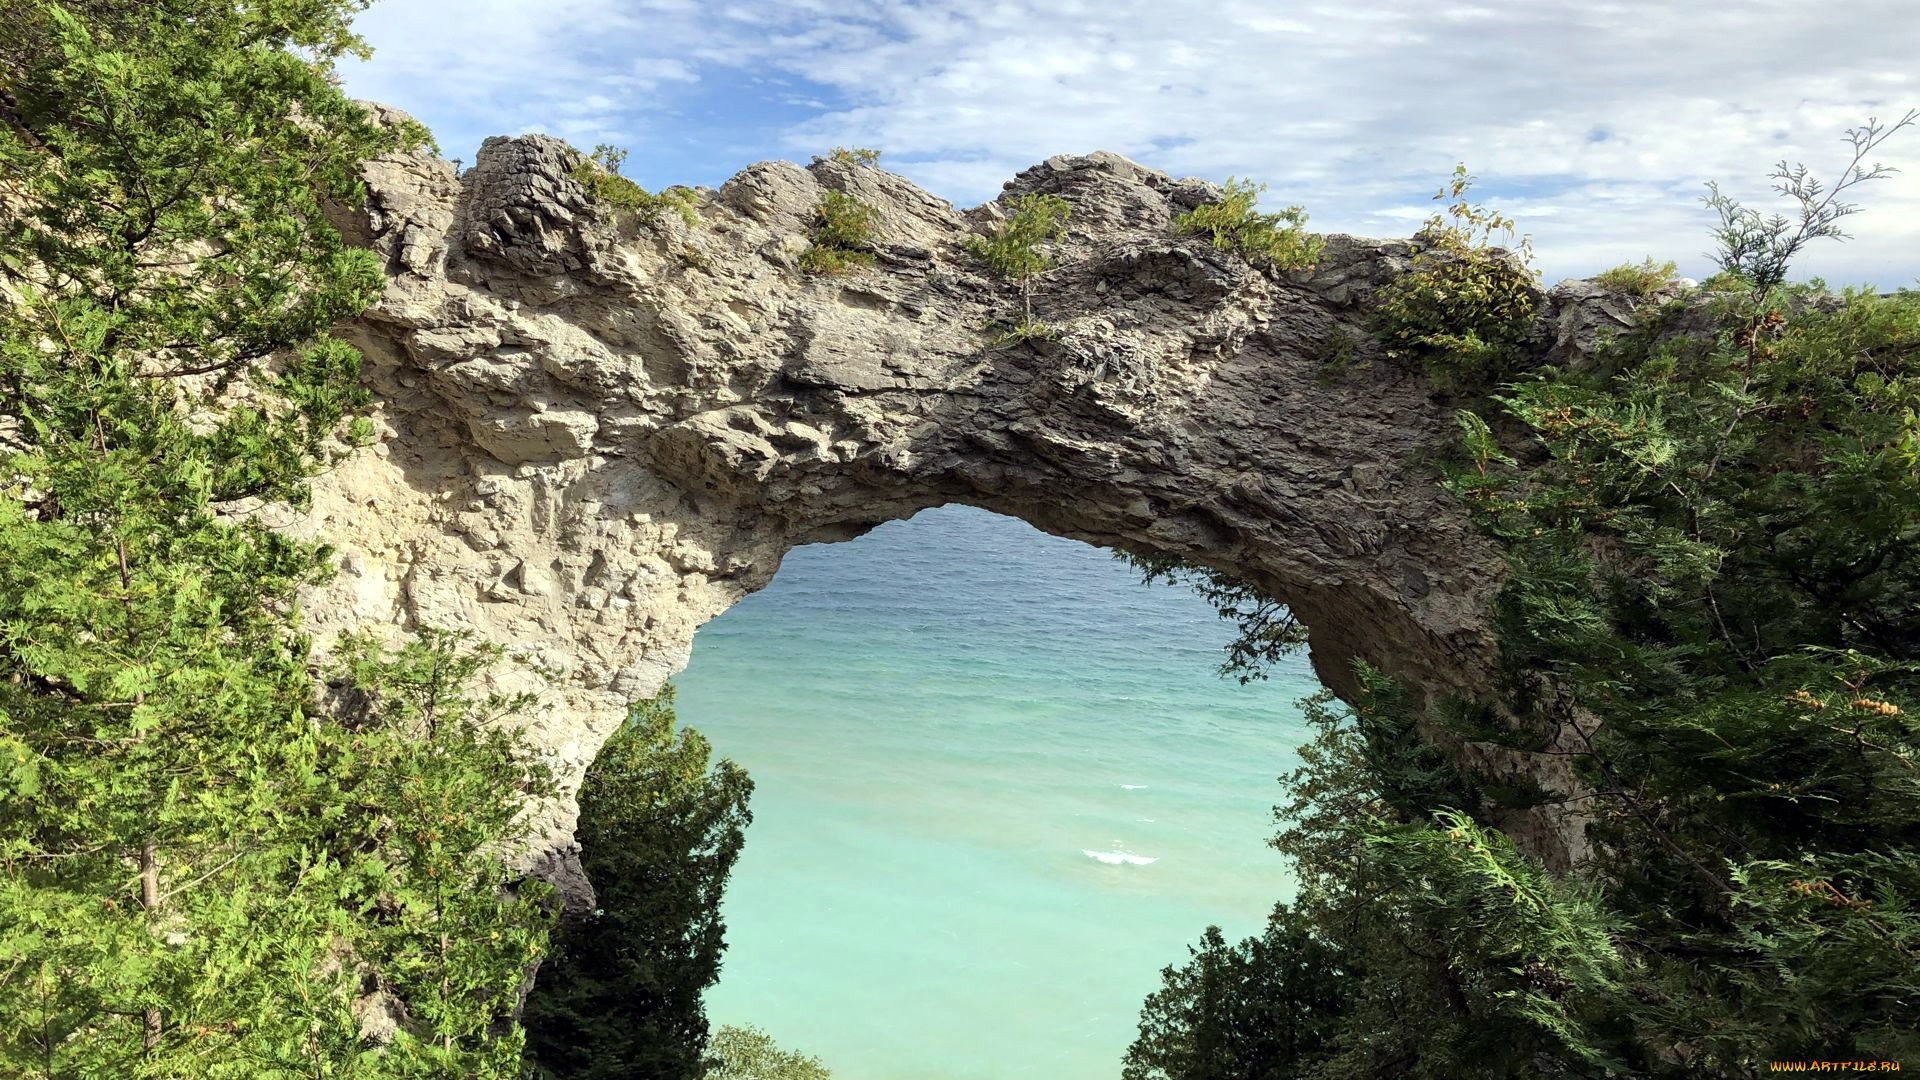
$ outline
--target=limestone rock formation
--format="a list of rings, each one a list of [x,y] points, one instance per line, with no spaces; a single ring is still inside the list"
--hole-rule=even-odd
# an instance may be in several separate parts
[[[757,164],[699,198],[700,225],[613,223],[568,175],[578,156],[554,138],[490,138],[467,173],[424,154],[370,162],[368,205],[340,217],[344,232],[382,255],[392,280],[382,300],[347,330],[367,354],[380,440],[316,482],[314,511],[288,528],[327,537],[343,550],[341,575],[307,600],[307,624],[322,637],[365,625],[468,627],[511,648],[500,681],[544,695],[530,732],[571,787],[632,700],[649,695],[685,664],[696,628],[769,580],[794,545],[844,539],[928,507],[959,502],[1018,517],[1050,533],[1137,552],[1171,553],[1242,576],[1285,600],[1309,625],[1315,670],[1337,691],[1351,691],[1350,659],[1364,658],[1427,695],[1472,689],[1494,659],[1485,606],[1499,578],[1499,557],[1435,483],[1434,456],[1457,437],[1453,410],[1418,372],[1375,356],[1365,326],[1372,290],[1407,267],[1410,243],[1334,236],[1313,272],[1269,273],[1169,228],[1173,215],[1219,195],[1207,182],[1174,179],[1111,154],[1053,158],[1015,177],[1005,194],[1058,193],[1073,206],[1068,234],[1033,303],[1061,340],[996,349],[994,324],[1018,310],[1013,292],[961,249],[1003,213],[994,203],[964,213],[879,169],[833,160]],[[879,210],[876,267],[841,279],[798,272],[815,203],[830,189],[851,193]],[[1577,282],[1546,296],[1539,328],[1541,355],[1578,356],[1627,309],[1618,298]],[[578,902],[586,890],[569,865],[574,807],[570,796],[539,811],[551,873]],[[1580,851],[1576,827],[1522,812],[1507,824],[1526,847],[1563,866]],[[1343,333],[1359,343],[1360,364],[1329,375],[1324,361]],[[1553,783],[1560,758],[1518,764]]]

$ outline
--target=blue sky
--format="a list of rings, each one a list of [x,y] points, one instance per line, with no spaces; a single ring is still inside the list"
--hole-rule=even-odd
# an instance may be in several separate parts
[[[1476,5],[1405,0],[1162,2],[826,0],[381,0],[358,21],[376,56],[343,69],[349,91],[408,110],[433,128],[447,156],[470,160],[484,136],[546,130],[587,148],[603,140],[631,148],[626,172],[650,188],[676,183],[716,186],[746,164],[775,157],[803,162],[840,144],[882,149],[883,165],[962,207],[991,199],[1012,174],[1052,154],[1112,150],[1176,175],[1248,177],[1269,184],[1266,205],[1305,204],[1315,229],[1379,236],[1409,235],[1438,205],[1429,198],[1460,160],[1481,178],[1474,193],[1519,221],[1549,282],[1653,254],[1698,277],[1711,271],[1704,181],[1767,211],[1791,207],[1771,194],[1766,174],[1782,158],[1834,179],[1851,155],[1841,133],[1875,115],[1887,122],[1920,105],[1920,0],[1854,0],[1816,5],[1800,0],[1484,0]],[[1920,283],[1920,126],[1898,133],[1870,158],[1903,170],[1842,196],[1861,205],[1847,242],[1820,241],[1796,262],[1797,275],[1890,288]]]

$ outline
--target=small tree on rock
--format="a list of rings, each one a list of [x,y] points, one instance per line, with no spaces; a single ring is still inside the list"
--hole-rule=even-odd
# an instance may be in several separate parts
[[[1749,278],[1757,296],[1784,282],[1788,264],[1807,242],[1817,238],[1848,239],[1837,222],[1859,211],[1858,205],[1836,201],[1839,193],[1862,182],[1887,177],[1898,170],[1878,163],[1867,169],[1861,164],[1866,155],[1899,130],[1920,120],[1920,110],[1912,110],[1891,126],[1884,126],[1871,116],[1863,127],[1848,130],[1844,136],[1853,148],[1853,157],[1831,190],[1810,175],[1804,163],[1790,167],[1783,158],[1769,175],[1776,192],[1797,202],[1799,209],[1797,220],[1776,214],[1769,218],[1721,193],[1716,183],[1708,181],[1709,194],[1701,199],[1721,220],[1711,232],[1720,249],[1711,256],[1722,270]]]
[[[990,237],[970,236],[965,243],[966,250],[984,262],[998,275],[1019,287],[1022,306],[1022,320],[1011,337],[1047,336],[1046,328],[1035,320],[1032,308],[1032,288],[1036,278],[1054,265],[1053,259],[1039,248],[1041,244],[1062,239],[1071,210],[1068,202],[1059,195],[1026,194],[1015,201],[1013,214]]]

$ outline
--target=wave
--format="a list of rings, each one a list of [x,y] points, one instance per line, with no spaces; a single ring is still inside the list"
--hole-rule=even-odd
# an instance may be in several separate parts
[[[1147,865],[1158,861],[1158,857],[1148,857],[1129,854],[1116,851],[1101,852],[1083,849],[1083,854],[1101,863],[1109,865]]]
[[[1146,789],[1149,785],[1141,784],[1121,784],[1120,787],[1126,790],[1137,790]]]

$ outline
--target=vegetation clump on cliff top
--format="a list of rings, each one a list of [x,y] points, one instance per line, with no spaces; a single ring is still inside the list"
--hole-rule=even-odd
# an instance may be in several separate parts
[[[1205,235],[1216,248],[1236,253],[1247,259],[1264,262],[1281,271],[1311,270],[1324,252],[1325,238],[1305,231],[1306,211],[1297,204],[1275,213],[1259,214],[1254,209],[1266,186],[1229,177],[1221,200],[1196,207],[1176,217],[1173,224],[1177,235]]]
[[[1640,264],[1624,263],[1595,275],[1594,281],[1603,287],[1643,300],[1678,282],[1677,264],[1672,259],[1658,264],[1649,255]]]
[[[1374,324],[1389,356],[1420,360],[1432,381],[1446,389],[1470,389],[1488,386],[1506,374],[1530,334],[1537,297],[1537,272],[1528,269],[1531,247],[1523,237],[1514,252],[1491,245],[1496,233],[1512,238],[1514,221],[1465,198],[1474,180],[1462,164],[1434,199],[1452,198],[1444,218],[1436,212],[1416,236],[1417,245],[1411,269],[1378,291]]]
[[[668,211],[674,212],[689,228],[698,225],[697,194],[690,188],[676,184],[653,194],[619,172],[629,152],[625,149],[608,144],[599,144],[576,165],[570,175],[597,202],[620,214],[626,214],[641,222],[655,223]]]
[[[830,159],[839,162],[875,168],[881,156],[881,151],[862,147],[836,147],[829,155]]]

